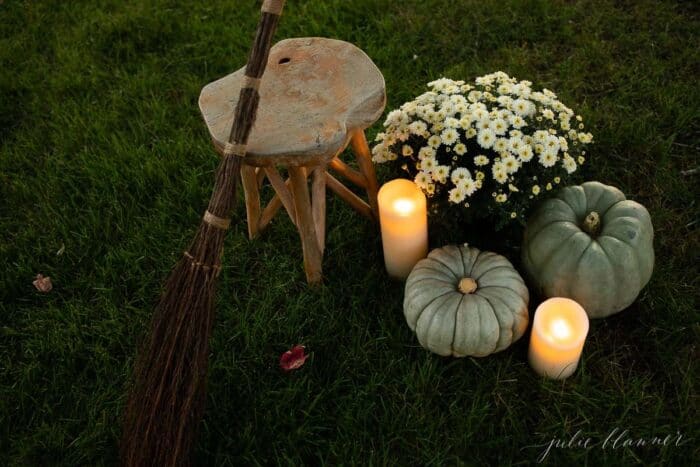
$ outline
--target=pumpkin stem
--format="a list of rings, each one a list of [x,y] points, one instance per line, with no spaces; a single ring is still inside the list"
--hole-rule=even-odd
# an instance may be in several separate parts
[[[460,280],[458,285],[458,289],[461,293],[465,294],[469,294],[473,293],[477,290],[478,286],[476,281],[469,277],[465,277]]]
[[[600,217],[598,213],[592,210],[586,217],[583,222],[582,228],[584,232],[585,232],[592,236],[596,236],[599,232],[600,228]]]

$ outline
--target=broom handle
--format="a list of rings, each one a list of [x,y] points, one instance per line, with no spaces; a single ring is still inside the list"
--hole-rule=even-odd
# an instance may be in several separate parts
[[[267,64],[272,41],[275,32],[286,0],[264,0],[261,9],[262,14],[246,68],[244,78],[234,116],[229,138],[224,147],[222,160],[217,171],[216,180],[207,210],[203,220],[212,226],[222,229],[228,229],[235,199],[235,190],[231,190],[231,181],[239,175],[241,161],[246,155],[248,138],[256,118],[257,110],[260,98],[258,91],[259,85]]]

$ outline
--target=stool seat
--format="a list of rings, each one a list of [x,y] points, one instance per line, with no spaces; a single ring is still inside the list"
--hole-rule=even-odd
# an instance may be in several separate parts
[[[382,114],[386,101],[384,78],[372,61],[361,49],[344,41],[314,37],[282,40],[271,48],[267,68],[259,87],[260,101],[258,115],[249,138],[245,164],[261,167],[272,165],[307,166],[329,162],[345,148],[355,130],[363,130],[375,122]],[[228,138],[233,116],[244,74],[244,67],[207,85],[202,89],[199,100],[200,109],[217,150],[221,152]]]
[[[267,66],[259,87],[260,102],[256,119],[247,143],[247,152],[241,164],[240,173],[245,199],[249,238],[255,238],[268,226],[282,206],[300,234],[307,282],[318,285],[322,278],[322,260],[325,247],[326,221],[326,188],[333,192],[357,212],[376,222],[378,215],[377,198],[378,184],[364,130],[381,117],[386,101],[385,86],[382,74],[364,52],[350,43],[326,38],[299,38],[283,40],[272,47]],[[199,106],[217,151],[221,154],[228,138],[245,70],[241,69],[205,86],[200,95]],[[262,207],[260,189],[266,178],[274,190],[274,196]],[[336,178],[331,171],[367,193],[367,202]],[[350,145],[358,169],[341,160],[341,153]],[[287,180],[280,168],[288,174]]]

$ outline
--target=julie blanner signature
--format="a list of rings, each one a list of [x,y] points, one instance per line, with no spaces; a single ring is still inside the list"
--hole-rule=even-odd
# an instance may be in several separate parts
[[[679,431],[673,434],[662,434],[644,437],[636,436],[627,429],[615,427],[604,437],[600,438],[584,435],[583,430],[578,430],[573,436],[553,437],[544,443],[526,446],[520,450],[538,450],[537,463],[543,463],[554,450],[574,450],[578,449],[587,450],[597,448],[605,450],[641,449],[650,448],[679,447],[691,442],[693,438],[687,438]]]

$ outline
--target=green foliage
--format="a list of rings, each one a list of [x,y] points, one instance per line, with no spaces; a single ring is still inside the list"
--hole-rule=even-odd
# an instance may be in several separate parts
[[[592,324],[580,371],[566,382],[541,381],[527,365],[527,338],[489,359],[444,360],[421,349],[402,318],[403,285],[386,279],[377,229],[330,196],[324,285],[314,291],[305,285],[299,241],[294,226],[281,214],[260,240],[247,241],[243,204],[227,242],[213,343],[207,412],[195,452],[199,465],[317,464],[486,465],[534,462],[541,449],[528,447],[582,431],[600,441],[617,426],[639,437],[680,432],[696,441],[676,448],[556,449],[548,457],[552,465],[694,465],[698,455],[698,321],[700,185],[696,175],[680,175],[698,165],[700,91],[697,84],[699,14],[692,2],[533,1],[289,0],[277,37],[326,36],[352,41],[366,51],[386,76],[389,110],[421,93],[425,83],[440,76],[477,76],[498,69],[557,91],[560,98],[582,115],[596,140],[590,152],[591,179],[614,185],[649,208],[656,231],[657,270],[631,309]],[[209,195],[217,160],[196,104],[201,87],[243,65],[259,15],[257,2],[148,0],[59,2],[8,0],[0,3],[0,465],[116,465],[120,413],[137,344],[147,324],[164,278],[192,235]],[[448,232],[477,246],[506,253],[499,233],[467,223]],[[301,370],[283,375],[276,366],[280,354],[300,342],[312,355]],[[38,295],[30,283],[38,272],[53,277],[54,290]]]

